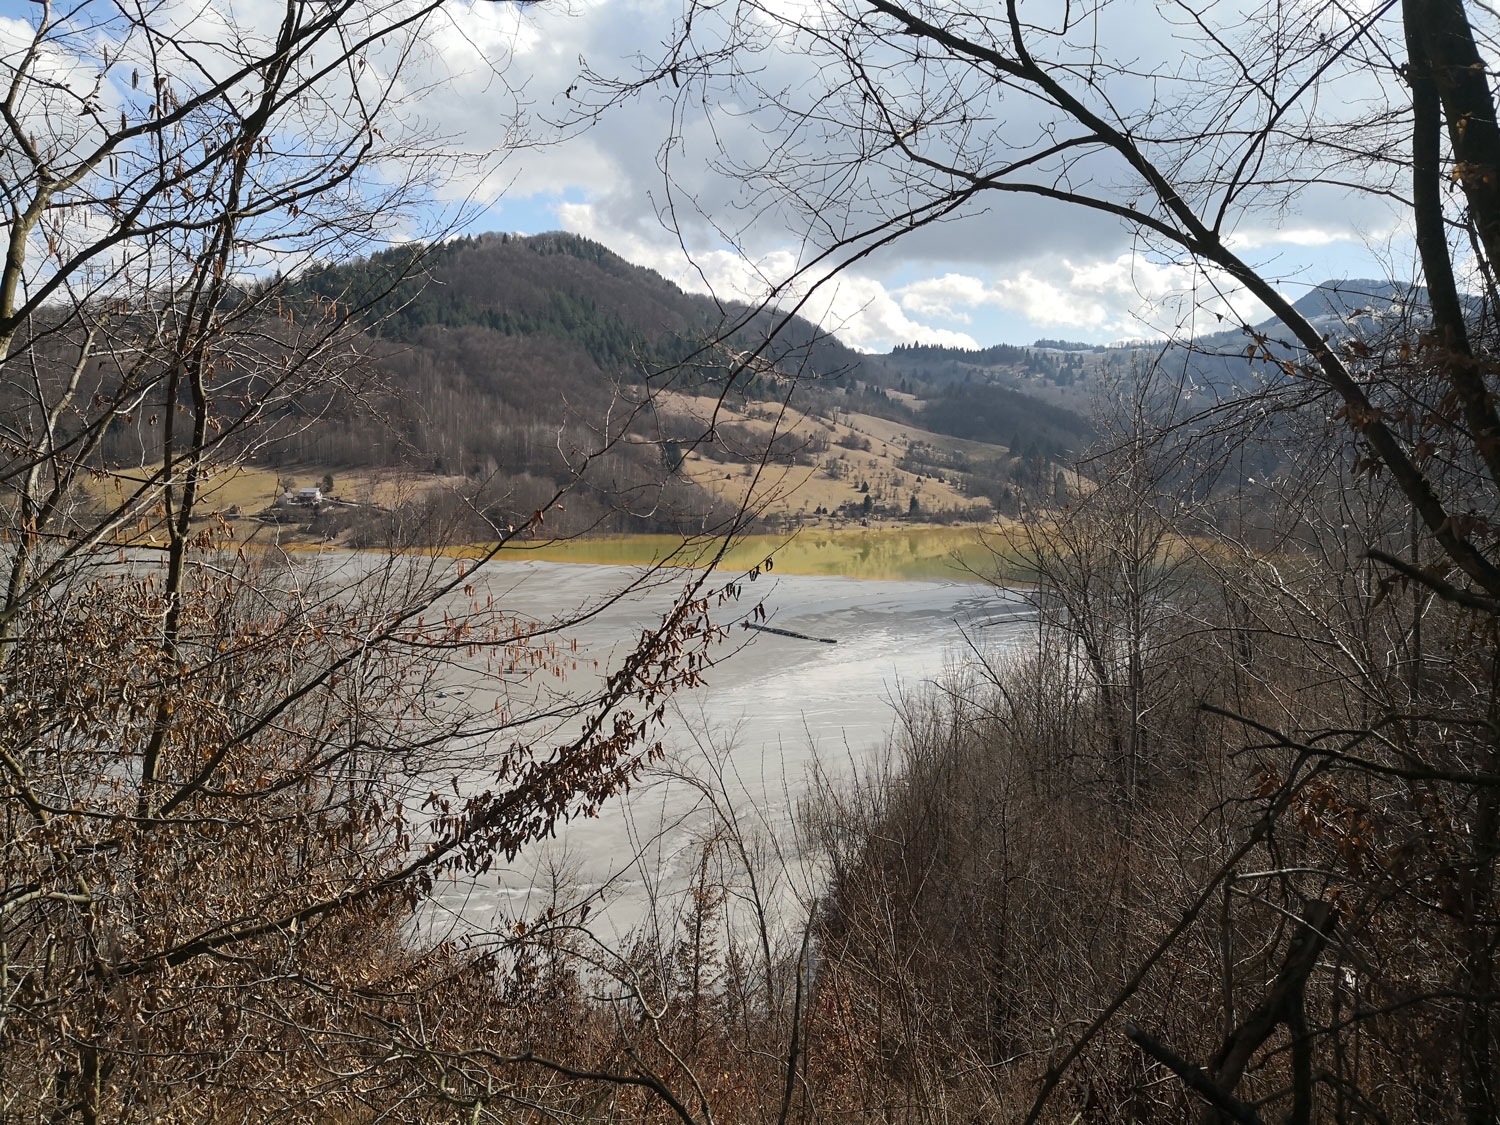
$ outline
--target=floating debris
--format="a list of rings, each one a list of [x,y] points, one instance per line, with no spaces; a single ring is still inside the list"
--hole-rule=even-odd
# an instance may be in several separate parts
[[[837,639],[829,638],[815,637],[795,631],[746,622],[746,627],[758,631],[804,640],[827,644],[838,644]]]

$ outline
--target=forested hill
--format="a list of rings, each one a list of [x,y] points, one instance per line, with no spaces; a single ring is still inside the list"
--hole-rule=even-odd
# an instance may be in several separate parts
[[[399,430],[399,441],[378,443],[361,427],[347,424],[317,427],[289,454],[303,459],[352,464],[418,454],[433,471],[472,474],[491,460],[517,464],[508,436],[537,426],[552,431],[567,421],[590,426],[606,411],[619,388],[691,359],[671,380],[675,386],[721,380],[726,355],[762,344],[773,315],[749,316],[746,309],[688,293],[653,271],[631,264],[596,242],[561,232],[532,236],[493,234],[393,249],[358,263],[312,270],[291,282],[292,298],[334,300],[361,310],[360,323],[378,342],[376,353],[391,376],[381,415]],[[798,376],[809,402],[830,387],[842,389],[858,380],[863,356],[796,320],[780,330],[766,354],[785,373]],[[704,344],[743,324],[723,348],[704,351]],[[531,466],[534,455],[522,451],[518,464]]]
[[[294,305],[351,308],[378,376],[357,395],[302,404],[318,423],[287,426],[261,451],[260,462],[301,470],[399,467],[436,475],[494,482],[519,512],[569,477],[568,450],[589,448],[621,395],[638,398],[645,378],[688,394],[722,385],[728,356],[759,346],[783,378],[737,379],[742,409],[753,416],[757,401],[790,394],[798,413],[830,424],[842,414],[874,415],[902,426],[996,446],[983,496],[1014,477],[1004,451],[1027,463],[1026,478],[1051,482],[1052,469],[1089,443],[1089,428],[1079,414],[1008,387],[930,381],[915,394],[899,392],[913,356],[864,356],[805,322],[689,294],[654,271],[633,265],[598,243],[562,232],[531,236],[492,234],[394,248],[357,262],[323,267],[277,282]],[[662,479],[663,449],[683,436],[664,431],[654,412],[603,467],[615,488],[653,493],[647,521],[611,515],[605,522],[614,530],[653,528],[707,502],[686,479]],[[984,354],[986,359],[1027,358],[1029,349],[1000,348]],[[731,463],[752,452],[748,447],[714,454]],[[659,505],[661,488],[674,493],[672,505]]]
[[[408,342],[421,342],[428,327],[480,327],[508,337],[542,336],[581,348],[603,371],[665,366],[699,349],[704,341],[738,325],[733,342],[737,349],[760,344],[779,317],[773,310],[756,315],[744,306],[686,292],[653,270],[631,264],[598,242],[559,231],[532,236],[491,234],[455,239],[440,245],[398,247],[351,265],[314,269],[296,280],[299,291],[349,301],[367,309],[363,319],[377,336]],[[789,369],[826,378],[869,368],[861,377],[877,379],[883,368],[878,357],[863,356],[798,317],[778,327],[769,355]]]
[[[508,337],[544,336],[579,347],[602,366],[629,364],[639,358],[643,346],[657,352],[673,340],[697,336],[709,330],[722,318],[711,301],[689,295],[651,270],[632,265],[597,242],[553,232],[530,237],[495,234],[456,239],[439,246],[412,245],[389,250],[352,265],[314,269],[297,280],[301,287],[322,297],[350,300],[369,309],[364,318],[373,333],[400,341],[419,342],[429,327],[486,329]]]

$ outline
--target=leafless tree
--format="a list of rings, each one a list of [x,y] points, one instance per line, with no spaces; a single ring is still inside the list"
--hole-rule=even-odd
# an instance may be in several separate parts
[[[1251,664],[1232,701],[1205,689],[1202,707],[1254,744],[1215,743],[1249,780],[1210,809],[1184,807],[1182,817],[1215,817],[1220,828],[1143,939],[1114,968],[1110,991],[1084,1002],[1076,1028],[1042,1051],[1009,1058],[1030,1079],[1025,1120],[1039,1121],[1088,1062],[1082,1109],[1132,1114],[1130,1066],[1165,1068],[1217,1119],[1374,1120],[1459,1114],[1476,1123],[1496,1116],[1497,753],[1494,690],[1500,593],[1494,522],[1500,493],[1500,417],[1495,406],[1493,264],[1500,249],[1500,129],[1487,72],[1495,55],[1491,12],[1454,0],[1359,7],[1170,5],[1160,11],[1184,60],[1115,57],[1111,35],[1134,14],[1121,5],[1090,4],[1037,11],[1012,0],[991,10],[963,3],[842,0],[792,7],[691,3],[660,64],[619,89],[674,88],[682,108],[728,98],[779,142],[747,153],[725,144],[715,157],[751,194],[803,219],[806,253],[786,292],[802,292],[913,232],[1007,198],[1041,199],[1110,216],[1138,236],[1140,250],[1198,266],[1207,291],[1248,293],[1276,318],[1273,330],[1248,330],[1242,349],[1303,420],[1280,434],[1290,462],[1321,467],[1320,483],[1296,493],[1311,511],[1272,510],[1292,471],[1253,497],[1268,533],[1231,568],[1216,546],[1212,568],[1240,594],[1222,659]],[[1301,192],[1335,188],[1382,198],[1415,232],[1420,314],[1395,336],[1324,335],[1239,248],[1233,234],[1256,213],[1294,208]],[[1188,1018],[1159,983],[1194,960],[1188,950],[1219,951],[1219,1021]],[[1101,1106],[1111,1033],[1136,1049],[1114,1069],[1129,1093]],[[1420,1043],[1431,1045],[1399,1083],[1386,1081]],[[1087,563],[1077,543],[1063,551],[1070,562]]]
[[[709,571],[691,572],[630,649],[596,674],[578,670],[567,629],[599,606],[540,620],[484,596],[482,567],[507,545],[535,530],[570,487],[555,485],[518,520],[489,528],[493,546],[476,561],[426,555],[358,556],[330,575],[323,559],[236,540],[215,491],[261,449],[334,409],[358,409],[379,374],[352,295],[308,299],[286,279],[437,224],[433,192],[466,166],[414,123],[425,37],[452,14],[436,1],[289,3],[248,13],[164,3],[37,5],[24,38],[0,44],[0,181],[6,254],[0,269],[0,484],[4,488],[0,612],[0,793],[0,1116],[9,1121],[341,1119],[385,1113],[489,1116],[525,1096],[493,1075],[506,1066],[561,1077],[568,1067],[535,1062],[540,1025],[504,999],[503,978],[528,997],[525,966],[410,945],[410,914],[445,871],[479,872],[624,789],[657,751],[667,696],[699,679],[717,638]],[[492,711],[442,705],[436,693],[459,663],[494,687]],[[580,475],[625,432],[618,418],[570,454]],[[457,1071],[466,1050],[486,1059],[490,1079],[474,1088]]]

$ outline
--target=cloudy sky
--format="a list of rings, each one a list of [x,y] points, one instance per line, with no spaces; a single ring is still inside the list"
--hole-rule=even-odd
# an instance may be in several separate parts
[[[430,27],[410,121],[472,151],[505,149],[514,108],[525,111],[530,144],[514,147],[482,176],[455,182],[450,194],[470,201],[466,229],[535,232],[560,229],[588,236],[694,290],[752,299],[809,259],[808,215],[781,204],[763,182],[728,174],[724,165],[774,151],[777,122],[738,85],[710,82],[691,98],[660,81],[587,121],[580,110],[603,99],[597,76],[629,78],[661,57],[684,0],[577,0],[526,7],[460,0]],[[1001,196],[904,238],[834,277],[823,279],[807,309],[855,348],[878,350],[913,341],[973,346],[1056,337],[1096,342],[1157,336],[1182,323],[1185,294],[1215,313],[1226,305],[1193,271],[1140,245],[1118,220],[1042,201]],[[1247,212],[1234,226],[1233,244],[1294,297],[1324,278],[1409,274],[1407,235],[1381,200],[1335,187],[1307,188],[1274,212]],[[1121,0],[1096,35],[1138,70],[1180,67],[1173,27],[1159,22],[1163,6],[1143,0]],[[758,84],[806,100],[823,75],[798,49],[773,46],[755,56]],[[839,144],[836,122],[801,137],[794,160],[816,169]],[[1035,124],[994,113],[982,125],[995,136]],[[809,12],[848,0],[773,0],[788,11]],[[36,6],[0,0],[0,21],[26,19]],[[268,0],[223,0],[241,13],[279,8]],[[907,83],[900,56],[891,56],[882,82]],[[1239,310],[1254,321],[1258,309],[1242,302]],[[1146,95],[1121,86],[1125,98]]]

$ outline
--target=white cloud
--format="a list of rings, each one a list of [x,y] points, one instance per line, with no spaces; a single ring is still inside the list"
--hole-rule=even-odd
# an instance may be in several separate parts
[[[1157,262],[1141,254],[1125,254],[1114,258],[1082,263],[1065,260],[1028,265],[1012,275],[989,280],[955,272],[913,282],[893,291],[903,309],[914,314],[972,324],[975,311],[988,307],[1016,313],[1040,329],[1078,331],[1097,338],[1115,338],[1181,331],[1195,312],[1257,320],[1265,318],[1265,308],[1234,287],[1210,284],[1208,277],[1190,265]]]
[[[672,20],[681,18],[681,0],[571,0],[561,5],[500,5],[481,0],[457,0],[428,24],[403,93],[414,95],[402,124],[415,135],[430,132],[469,152],[493,152],[507,157],[459,167],[439,195],[456,211],[461,200],[530,199],[532,220],[582,233],[696,291],[755,302],[805,261],[808,217],[796,213],[763,181],[726,174],[714,161],[753,164],[777,135],[753,104],[728,105],[741,91],[711,82],[701,106],[675,105],[669,83],[620,101],[591,129],[553,131],[548,120],[580,122],[582,104],[605,95],[581,77],[589,70],[630,75],[633,60],[657,57]],[[807,311],[854,346],[875,349],[911,339],[963,345],[1062,334],[1102,339],[1148,335],[1187,324],[1200,296],[1210,315],[1238,303],[1252,320],[1259,310],[1233,296],[1227,301],[1193,269],[1131,252],[1130,232],[1112,217],[1028,197],[996,197],[969,212],[917,230],[859,263],[857,272],[821,282]],[[1365,239],[1356,230],[1389,227],[1390,215],[1365,199],[1332,189],[1298,192],[1295,225],[1278,230],[1267,216],[1247,220],[1232,242],[1242,252],[1264,248],[1295,277],[1332,253],[1349,260]],[[817,91],[812,55],[782,49],[755,56],[767,88]],[[840,167],[839,137],[804,135],[797,155],[811,166]],[[1139,50],[1166,49],[1127,6],[1114,29]],[[269,29],[279,9],[271,0],[243,0],[233,8],[236,18]],[[673,215],[693,256],[691,264],[660,220],[669,200],[661,162],[671,160]],[[516,114],[530,111],[534,146],[516,146]],[[814,0],[778,0],[769,10],[781,15],[815,9]],[[174,12],[196,12],[189,0],[168,0]],[[1021,129],[1022,119],[1011,106],[1006,128]],[[1343,264],[1320,276],[1350,275]],[[372,69],[394,62],[376,54]],[[476,227],[507,225],[499,216]],[[729,227],[720,232],[705,215]]]
[[[878,347],[910,338],[985,343],[1060,334],[1102,340],[1220,326],[1215,314],[1259,321],[1265,311],[1221,280],[1213,284],[1192,268],[1134,251],[1129,226],[1103,214],[1030,197],[997,195],[967,212],[912,232],[863,261],[821,297],[827,325],[855,346]],[[634,261],[656,268],[685,287],[753,301],[805,259],[802,239],[820,218],[834,234],[848,215],[799,216],[766,181],[729,174],[713,162],[741,162],[752,169],[771,138],[781,136],[755,105],[736,100],[745,90],[709,81],[702,103],[676,104],[668,82],[613,107],[597,127],[566,143],[518,154],[513,195],[584,200],[558,208],[559,225],[589,235]],[[543,115],[560,116],[591,93],[585,81],[569,99],[585,58],[595,71],[628,73],[631,57],[656,58],[666,22],[680,15],[679,0],[600,0],[580,19],[541,6],[526,11],[540,33],[513,59],[512,72]],[[1357,232],[1390,226],[1389,208],[1372,197],[1331,188],[1299,190],[1291,225],[1277,231],[1270,213],[1248,215],[1233,245],[1246,252],[1265,247],[1272,276],[1347,276],[1368,240]],[[768,89],[819,90],[811,55],[768,51],[753,58]],[[843,169],[837,131],[799,137],[798,159],[815,168]],[[1126,37],[1138,51],[1176,51],[1143,26]],[[661,227],[670,204],[697,268],[686,265],[675,237]],[[1128,32],[1141,13],[1129,5],[1115,31]],[[866,197],[850,188],[850,198],[882,198],[871,180]],[[1011,131],[1025,128],[1014,111],[1005,119]],[[668,160],[673,180],[670,190],[660,165]],[[784,0],[798,9],[811,0]]]
[[[939,277],[927,279],[909,284],[895,291],[901,307],[917,315],[933,316],[968,324],[972,322],[969,310],[985,304],[998,304],[997,293],[978,278],[956,273],[948,273]]]
[[[561,228],[603,242],[627,259],[657,271],[686,290],[754,304],[768,299],[774,288],[779,294],[778,304],[784,308],[805,295],[801,314],[858,350],[887,350],[898,343],[915,342],[970,348],[979,346],[973,336],[915,321],[879,280],[850,273],[821,279],[808,278],[799,291],[789,292],[781,286],[797,270],[797,256],[785,247],[752,260],[731,250],[720,249],[694,254],[690,262],[676,243],[651,241],[634,232],[622,232],[613,238],[602,228],[599,213],[593,204],[563,203],[556,209]]]
[[[1259,249],[1269,246],[1284,245],[1303,247],[1326,247],[1339,243],[1363,241],[1361,237],[1353,230],[1304,226],[1289,228],[1254,228],[1242,229],[1227,237],[1224,241],[1238,252]]]
[[[907,316],[902,306],[879,280],[847,273],[827,282],[812,298],[808,307],[809,316],[851,346],[861,350],[888,350],[896,344],[912,342],[966,348],[978,348],[978,342],[970,334],[944,329],[916,321]]]
[[[560,228],[601,241],[632,262],[654,269],[689,291],[753,303],[764,301],[775,288],[781,308],[806,295],[801,313],[857,350],[886,350],[898,343],[917,342],[975,349],[997,338],[972,330],[987,309],[1016,314],[1036,334],[1064,332],[1100,341],[1187,333],[1196,326],[1215,331],[1222,323],[1259,322],[1268,315],[1262,305],[1220,277],[1217,284],[1191,265],[1157,261],[1139,253],[1081,262],[1059,259],[1031,263],[1014,274],[989,279],[952,271],[891,288],[877,278],[855,272],[807,277],[795,292],[782,287],[798,266],[797,254],[783,246],[752,259],[725,247],[692,254],[691,261],[664,230],[611,230],[604,210],[592,203],[562,203],[556,208]]]
[[[1130,302],[1121,301],[1115,263],[1098,263],[1079,268],[1063,261],[1059,275],[1041,276],[1032,267],[988,282],[974,276],[952,273],[908,284],[895,292],[903,308],[919,315],[926,315],[972,323],[972,311],[987,306],[1019,313],[1030,322],[1042,327],[1084,329],[1097,333],[1118,331],[1131,314]]]

